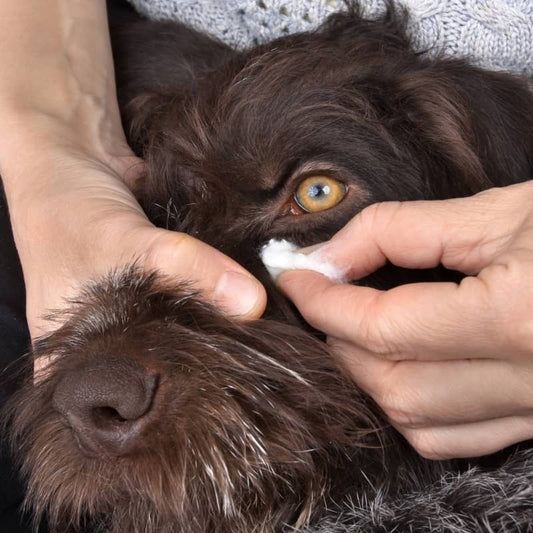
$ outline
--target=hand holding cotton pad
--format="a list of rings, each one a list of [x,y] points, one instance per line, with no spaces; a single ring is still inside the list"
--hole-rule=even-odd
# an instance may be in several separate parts
[[[260,254],[261,259],[265,265],[272,279],[276,280],[281,273],[287,270],[311,270],[323,274],[335,282],[341,283],[345,281],[345,277],[346,271],[324,260],[322,256],[322,250],[318,249],[308,254],[299,253],[296,245],[286,240],[281,240],[271,239],[268,244],[262,247]]]

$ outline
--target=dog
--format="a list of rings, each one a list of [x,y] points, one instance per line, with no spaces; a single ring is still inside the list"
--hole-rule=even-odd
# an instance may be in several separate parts
[[[204,301],[191,283],[170,281],[155,272],[143,273],[134,265],[88,285],[53,333],[35,342],[27,366],[27,382],[12,400],[9,416],[13,442],[28,486],[27,502],[38,522],[45,516],[52,530],[121,533],[222,533],[447,531],[529,531],[533,522],[533,456],[527,445],[478,461],[428,461],[418,456],[390,426],[376,405],[341,373],[319,332],[313,331],[275,288],[259,258],[259,249],[272,238],[285,238],[303,247],[328,239],[366,205],[387,200],[439,199],[471,195],[487,188],[524,181],[533,177],[533,98],[526,80],[512,75],[481,70],[462,60],[435,58],[413,51],[405,30],[408,15],[391,5],[380,17],[367,21],[353,3],[314,32],[292,35],[240,52],[178,23],[146,21],[121,7],[111,6],[111,27],[119,101],[130,144],[147,165],[136,193],[149,218],[157,225],[193,235],[234,258],[265,283],[269,302],[263,319],[239,323]],[[460,275],[442,268],[412,273],[389,265],[359,283],[386,289],[412,280],[459,280]],[[34,384],[31,378],[32,358],[54,356],[45,378]],[[309,194],[309,183],[337,191],[324,204]]]

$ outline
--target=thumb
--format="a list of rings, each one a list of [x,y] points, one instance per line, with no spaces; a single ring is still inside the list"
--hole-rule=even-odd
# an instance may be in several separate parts
[[[263,313],[266,303],[266,293],[262,284],[245,269],[236,262],[216,249],[186,234],[167,230],[150,228],[150,244],[147,249],[147,254],[143,263],[148,268],[154,269],[172,278],[193,281],[196,288],[200,290],[207,299],[224,310],[228,315],[246,318],[258,318]]]

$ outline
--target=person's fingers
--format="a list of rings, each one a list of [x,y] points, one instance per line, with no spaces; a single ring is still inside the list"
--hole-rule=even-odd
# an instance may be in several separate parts
[[[467,274],[475,274],[488,265],[504,248],[511,239],[515,230],[522,222],[520,206],[525,202],[526,188],[533,194],[533,184],[520,184],[502,189],[493,189],[468,198],[437,201],[387,202],[371,205],[357,215],[329,241],[322,245],[317,253],[326,261],[335,265],[344,271],[351,280],[359,279],[369,274],[389,261],[396,265],[413,269],[434,267],[440,264]],[[509,213],[513,214],[512,224],[509,224]],[[494,222],[499,219],[504,221],[500,224]]]
[[[195,288],[201,290],[205,297],[220,307],[229,315],[247,318],[257,318],[263,313],[266,303],[266,293],[262,284],[245,269],[226,255],[212,247],[186,234],[150,228],[147,237],[149,245],[146,251],[145,267],[158,270],[172,279],[187,280],[193,282]]]
[[[373,397],[395,425],[412,429],[444,425],[460,424],[514,415],[532,415],[531,398],[533,394],[533,376],[524,367],[512,365],[503,360],[479,359],[422,362],[418,361],[387,361],[376,357],[343,341],[329,338],[328,343],[341,365],[358,385]]]
[[[491,454],[513,444],[533,438],[533,416],[510,416],[492,420],[486,420],[469,424],[436,427],[420,429],[407,429],[397,428],[415,449],[419,454],[428,459],[439,460],[455,458],[463,458],[476,457]]]
[[[502,295],[499,302],[483,280],[473,277],[465,278],[459,285],[452,283],[421,283],[405,285],[386,291],[352,285],[340,285],[315,272],[294,270],[282,273],[277,280],[278,286],[294,303],[307,321],[314,327],[327,334],[350,342],[384,358],[395,360],[405,359],[433,360],[478,357],[489,357],[500,354],[506,347],[507,337],[504,333],[506,316],[513,316],[507,308],[513,306],[512,300]]]
[[[229,315],[247,319],[258,318],[262,313],[266,304],[266,295],[264,287],[240,265],[222,253],[206,244],[186,234],[159,229],[144,223],[140,226],[124,233],[124,238],[121,243],[123,252],[119,263],[113,265],[114,269],[137,262],[144,270],[159,272],[172,280],[190,282],[194,288],[200,290],[206,298],[221,308]],[[47,332],[51,325],[45,316],[37,314],[32,323],[32,337],[36,338]],[[43,377],[50,362],[50,358],[37,358],[34,363],[34,379],[38,381]]]

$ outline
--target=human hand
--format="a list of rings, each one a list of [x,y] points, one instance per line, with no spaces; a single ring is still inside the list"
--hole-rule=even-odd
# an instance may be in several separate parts
[[[228,257],[189,236],[156,228],[148,221],[130,190],[143,167],[127,145],[119,114],[105,2],[57,0],[33,4],[0,0],[2,12],[0,60],[3,70],[0,79],[0,172],[7,198],[14,235],[24,274],[27,300],[27,316],[31,335],[34,339],[56,326],[43,318],[50,310],[63,308],[88,280],[107,275],[110,271],[135,262],[141,269],[158,271],[174,279],[192,280],[205,297],[219,305],[230,314],[253,318],[261,315],[266,299],[264,289],[256,279]],[[46,362],[38,359],[36,369],[44,368]]]
[[[340,285],[313,271],[287,271],[279,276],[278,285],[293,301],[310,324],[328,335],[328,342],[342,365],[358,384],[374,398],[394,425],[422,456],[433,459],[484,455],[533,436],[533,181],[498,189],[492,189],[468,198],[450,200],[376,204],[364,210],[319,249],[321,257],[347,271],[347,277],[352,280],[363,278],[389,261],[396,265],[414,269],[442,265],[468,275],[458,284],[446,282],[408,284],[386,291],[352,285]]]
[[[213,248],[187,235],[156,228],[149,222],[127,185],[133,183],[142,169],[142,162],[134,156],[125,143],[116,142],[110,154],[82,148],[85,144],[77,141],[74,145],[64,142],[65,134],[55,122],[47,122],[39,139],[25,135],[20,149],[13,154],[22,154],[19,161],[15,155],[0,158],[5,163],[1,169],[9,179],[5,181],[15,239],[25,278],[27,301],[27,315],[31,336],[35,339],[57,326],[44,318],[52,310],[64,308],[68,298],[74,297],[85,282],[108,274],[111,270],[135,263],[143,270],[155,270],[176,280],[188,280],[210,300],[230,314],[254,319],[262,313],[266,298],[263,286],[237,263]],[[36,360],[36,371],[45,368],[47,361]],[[26,187],[24,176],[40,176],[38,181],[30,179]]]

